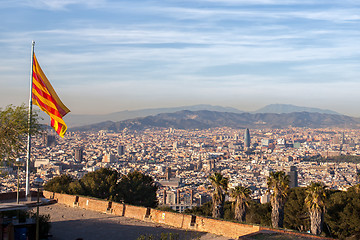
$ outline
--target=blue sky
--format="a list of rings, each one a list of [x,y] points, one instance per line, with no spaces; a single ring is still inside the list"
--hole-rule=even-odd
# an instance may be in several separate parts
[[[204,104],[228,106],[251,111],[272,103],[282,103],[330,109],[352,116],[360,116],[360,93],[360,2],[356,0],[219,0],[110,1],[106,0],[1,0],[0,13],[2,20],[0,27],[0,46],[2,50],[0,66],[0,108],[10,104],[28,103],[31,41],[36,41],[35,53],[42,68],[65,105],[75,114],[101,114],[125,110]]]

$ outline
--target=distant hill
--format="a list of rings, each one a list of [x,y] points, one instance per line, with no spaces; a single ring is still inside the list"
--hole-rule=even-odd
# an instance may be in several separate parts
[[[91,125],[71,128],[70,131],[88,131],[111,130],[118,132],[126,128],[132,130],[143,130],[149,128],[164,128],[187,129],[204,129],[216,127],[249,128],[286,128],[291,126],[296,127],[322,128],[329,127],[339,127],[360,128],[360,119],[342,115],[332,114],[302,112],[275,114],[277,113],[242,113],[220,112],[203,110],[199,111],[192,111],[184,110],[173,113],[162,113],[155,116],[149,116],[116,122],[108,121]]]
[[[194,111],[205,110],[223,112],[243,113],[244,112],[235,108],[209,105],[203,104],[201,105],[183,106],[179,107],[167,108],[161,108],[145,109],[129,111],[127,110],[108,114],[100,115],[78,115],[70,113],[64,117],[64,119],[68,127],[74,127],[88,125],[103,122],[109,121],[116,122],[124,120],[137,118],[140,117],[144,117],[158,114],[163,113],[172,113],[184,110]],[[44,117],[44,123],[48,123],[49,116],[40,111],[40,116]]]
[[[312,112],[330,114],[340,114],[336,112],[331,110],[315,108],[305,107],[297,106],[289,104],[271,104],[255,111],[254,113],[284,113],[303,112]]]
[[[245,112],[235,108],[229,107],[216,106],[204,104],[200,105],[184,106],[179,107],[167,108],[159,108],[145,109],[129,111],[127,110],[108,114],[98,115],[93,114],[84,115],[74,114],[70,113],[64,117],[64,119],[69,128],[74,127],[89,125],[97,123],[109,121],[116,122],[131,119],[142,117],[153,116],[162,113],[173,113],[184,110],[195,111],[205,110],[212,111],[220,112],[239,113],[243,113]],[[251,113],[279,113],[306,112],[314,112],[330,114],[339,114],[333,111],[315,108],[302,107],[286,104],[271,104]],[[44,119],[41,123],[49,124],[49,117],[41,111],[40,114]]]

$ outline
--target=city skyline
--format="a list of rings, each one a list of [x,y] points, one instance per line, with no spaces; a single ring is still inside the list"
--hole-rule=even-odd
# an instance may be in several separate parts
[[[263,0],[218,1],[212,0],[186,1],[109,1],[105,0],[33,1],[7,1],[0,2],[0,10],[3,20],[0,45],[4,51],[0,69],[0,92],[1,108],[11,104],[17,105],[28,102],[31,42],[36,41],[35,53],[42,68],[65,105],[75,114],[103,114],[126,110],[206,104],[226,106],[246,111],[253,111],[268,104],[280,103],[334,110],[342,114],[359,117],[360,111],[355,107],[359,99],[356,91],[359,87],[360,48],[358,42],[360,35],[358,28],[360,17],[359,13],[360,4],[355,1],[308,1],[285,0],[281,1]]]

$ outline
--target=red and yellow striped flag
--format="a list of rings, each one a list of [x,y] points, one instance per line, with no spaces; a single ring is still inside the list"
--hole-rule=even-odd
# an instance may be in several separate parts
[[[49,115],[51,119],[51,125],[54,130],[60,135],[58,136],[64,137],[67,127],[63,119],[62,118],[70,111],[61,101],[45,75],[40,67],[34,53],[33,60],[32,83],[32,99],[34,104],[40,107],[40,109]]]

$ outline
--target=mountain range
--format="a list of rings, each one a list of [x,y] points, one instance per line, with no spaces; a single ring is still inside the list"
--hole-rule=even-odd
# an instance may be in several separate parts
[[[90,131],[109,130],[117,132],[127,129],[132,130],[142,130],[150,128],[164,128],[187,129],[204,129],[218,127],[245,128],[276,128],[299,127],[320,128],[333,127],[360,128],[360,119],[343,115],[311,112],[273,113],[243,113],[221,112],[204,110],[196,111],[183,110],[172,113],[162,113],[152,116],[142,117],[115,122],[111,121],[107,121],[80,127],[76,127],[69,129],[72,131]]]
[[[167,108],[157,108],[134,110],[130,111],[128,110],[116,112],[108,114],[97,115],[95,114],[74,114],[70,113],[63,118],[68,126],[69,127],[74,127],[81,126],[98,123],[100,122],[111,121],[115,122],[130,119],[155,115],[162,113],[173,113],[178,111],[187,110],[192,111],[205,110],[223,112],[227,112],[240,113],[245,112],[235,108],[209,105],[203,104],[201,105],[183,106],[179,107]],[[41,112],[38,114],[44,119],[43,123],[48,123],[49,117],[45,113]]]
[[[336,114],[340,114],[336,112],[331,110],[315,108],[305,107],[298,106],[287,104],[271,104],[269,105],[268,105],[255,111],[254,113],[279,113],[279,114],[283,113],[302,112],[313,112],[317,113]]]
[[[116,112],[108,114],[99,115],[91,114],[82,115],[69,113],[64,119],[69,128],[94,124],[108,121],[117,122],[130,119],[152,116],[163,113],[173,113],[185,110],[192,111],[198,111],[203,110],[219,112],[238,113],[245,113],[245,111],[230,107],[215,106],[203,104],[201,105],[185,106],[169,108],[158,108],[146,109],[134,110],[130,111],[128,110]],[[279,113],[306,112],[313,112],[331,114],[339,114],[333,111],[315,108],[301,107],[293,105],[285,104],[271,104],[250,113]],[[50,118],[42,112],[40,112],[40,116],[44,118],[43,123],[48,124]]]

